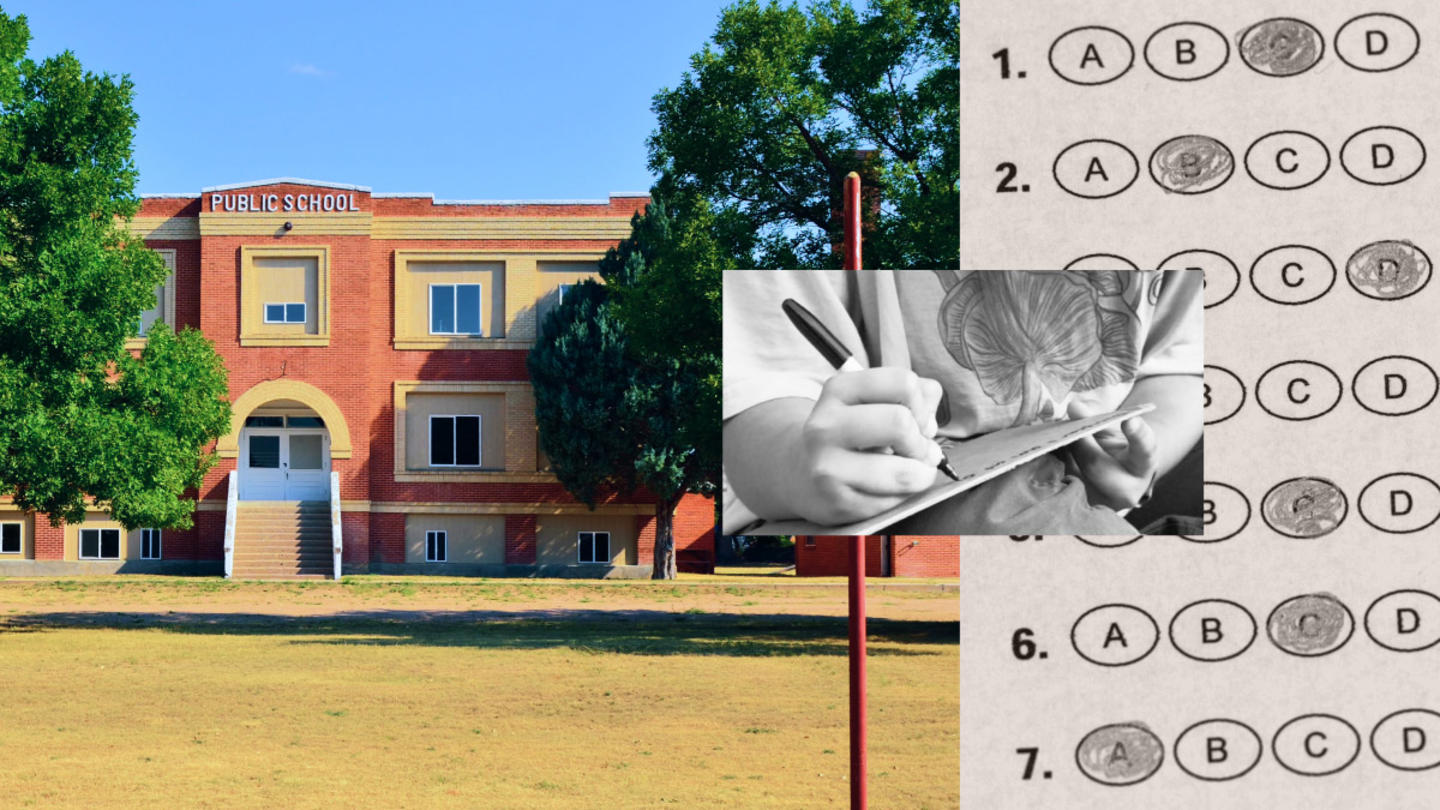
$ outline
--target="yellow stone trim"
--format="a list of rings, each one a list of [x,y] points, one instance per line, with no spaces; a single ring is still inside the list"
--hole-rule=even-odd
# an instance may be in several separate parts
[[[529,349],[538,335],[537,314],[543,272],[538,269],[538,257],[551,261],[597,262],[604,258],[604,251],[555,250],[551,251],[473,251],[438,249],[396,249],[394,253],[393,293],[394,297],[393,347],[397,350],[464,350]],[[410,321],[412,304],[411,262],[467,262],[504,264],[505,296],[504,338],[456,338],[428,335],[428,324],[415,325]]]
[[[198,240],[201,234],[198,219],[194,217],[148,217],[136,216],[124,225],[131,234],[146,240]]]
[[[573,514],[596,515],[654,515],[655,504],[600,504],[593,510],[581,503],[558,504],[547,502],[517,502],[493,503],[416,501],[412,502],[354,501],[342,501],[342,513],[441,514],[508,515],[564,515]],[[208,499],[197,503],[196,511],[213,512],[225,512],[226,503],[225,499]]]
[[[244,392],[231,404],[232,420],[231,430],[217,441],[216,452],[221,458],[239,458],[239,435],[244,426],[245,420],[255,409],[269,402],[282,399],[298,401],[310,408],[323,419],[330,436],[330,454],[332,459],[351,458],[353,451],[350,433],[342,412],[324,391],[306,382],[288,379],[263,381]]]
[[[280,237],[319,235],[372,235],[372,213],[366,212],[309,214],[293,213],[201,213],[198,217],[198,232],[200,236],[261,235]],[[287,232],[284,227],[287,221],[293,228]]]
[[[526,433],[522,426],[528,423],[532,428],[534,407],[533,390],[528,382],[395,381],[393,385],[394,439],[394,474],[396,482],[419,483],[550,483],[558,480],[553,474],[535,472],[537,448],[533,442],[526,444],[523,440]],[[449,469],[412,469],[406,467],[406,446],[407,398],[410,393],[475,394],[505,394],[505,470],[459,472]]]
[[[155,252],[161,255],[169,271],[163,285],[164,305],[163,320],[172,330],[176,328],[175,321],[175,303],[176,253],[175,249],[156,249]],[[126,340],[125,349],[143,350],[149,340],[145,337],[133,337]]]
[[[377,239],[485,239],[546,240],[563,239],[616,241],[630,236],[630,217],[531,217],[381,217],[375,219],[370,234]]]
[[[241,346],[328,346],[330,339],[330,322],[331,296],[328,282],[329,264],[329,247],[321,245],[246,245],[241,247],[240,333],[239,340]],[[256,285],[253,263],[256,258],[306,258],[315,260],[317,269],[317,293],[316,334],[289,334],[279,335],[265,329],[261,300]]]

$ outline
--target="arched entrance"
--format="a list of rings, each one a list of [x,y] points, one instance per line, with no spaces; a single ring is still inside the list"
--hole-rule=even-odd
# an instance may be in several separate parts
[[[291,501],[325,500],[329,498],[331,459],[350,457],[351,449],[348,429],[339,410],[323,391],[306,383],[290,380],[276,380],[258,384],[247,391],[232,404],[232,430],[217,442],[217,454],[237,459],[237,495],[242,500]]]

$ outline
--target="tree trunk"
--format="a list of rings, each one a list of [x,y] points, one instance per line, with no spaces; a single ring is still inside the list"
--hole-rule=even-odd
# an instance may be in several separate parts
[[[679,500],[659,501],[656,506],[656,535],[652,579],[675,579],[677,574],[675,547],[673,533],[673,512]]]

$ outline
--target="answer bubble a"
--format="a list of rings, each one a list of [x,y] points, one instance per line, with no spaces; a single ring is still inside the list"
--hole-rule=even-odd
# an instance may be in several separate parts
[[[1357,508],[1362,519],[1374,528],[1388,533],[1401,534],[1417,532],[1429,527],[1440,520],[1440,484],[1427,477],[1415,473],[1399,472],[1382,476],[1368,483],[1357,498]]]
[[[1333,482],[1317,477],[1302,477],[1281,482],[1267,492],[1262,501],[1262,518],[1276,532],[1294,538],[1306,539],[1324,536],[1335,530],[1343,521],[1348,511],[1348,504],[1342,491]]]
[[[1360,182],[1372,185],[1392,185],[1406,181],[1419,172],[1426,160],[1426,150],[1420,138],[1403,128],[1388,126],[1377,126],[1359,131],[1346,140],[1340,151],[1340,159],[1345,172]]]
[[[1206,24],[1195,22],[1178,22],[1160,28],[1149,37],[1144,47],[1145,60],[1152,70],[1163,77],[1177,81],[1196,81],[1213,75],[1227,64],[1230,52],[1229,42],[1221,32]]]
[[[1098,606],[1086,612],[1072,625],[1071,636],[1072,645],[1080,656],[1091,663],[1108,667],[1119,667],[1135,663],[1147,657],[1159,643],[1159,626],[1146,611],[1134,606],[1116,603]]]
[[[1317,418],[1332,411],[1342,398],[1343,388],[1340,378],[1325,365],[1309,361],[1289,361],[1272,367],[1262,374],[1256,385],[1256,402],[1268,413],[1278,418],[1293,421],[1302,421]]]
[[[1101,784],[1113,786],[1127,786],[1143,782],[1159,770],[1164,761],[1164,744],[1148,727],[1141,723],[1116,723],[1097,728],[1084,737],[1076,748],[1076,763],[1084,775]]]
[[[1334,652],[1346,644],[1354,633],[1354,619],[1348,608],[1336,597],[1326,592],[1293,597],[1283,602],[1274,609],[1266,621],[1267,634],[1274,645],[1284,652],[1301,657],[1318,657]]]
[[[1378,300],[1398,300],[1414,295],[1430,281],[1432,267],[1428,255],[1416,245],[1404,240],[1386,240],[1369,244],[1356,251],[1346,263],[1346,276],[1352,287],[1363,295]]]
[[[1089,199],[1101,199],[1114,196],[1126,190],[1135,182],[1139,172],[1138,160],[1132,151],[1121,144],[1108,140],[1096,139],[1079,142],[1068,147],[1057,156],[1052,168],[1054,179],[1061,188],[1072,195]]]
[[[1440,597],[1426,591],[1413,589],[1395,590],[1378,598],[1368,608],[1364,617],[1364,625],[1367,633],[1376,644],[1394,652],[1416,652],[1426,650],[1440,643]]]
[[[1250,772],[1259,762],[1263,753],[1263,743],[1258,733],[1247,725],[1238,721],[1217,718],[1196,723],[1181,733],[1174,745],[1174,754],[1177,765],[1190,776],[1207,781],[1226,781],[1238,778]]]
[[[1252,285],[1261,296],[1274,303],[1285,305],[1298,305],[1315,301],[1329,292],[1337,279],[1337,270],[1327,255],[1311,247],[1302,245],[1284,245],[1271,249],[1260,255],[1251,266],[1250,275]]]
[[[1163,260],[1157,268],[1161,270],[1201,270],[1204,274],[1204,307],[1208,309],[1217,306],[1230,298],[1239,287],[1240,275],[1238,268],[1229,258],[1217,252],[1203,249],[1194,249],[1177,253]]]
[[[1342,61],[1356,69],[1368,72],[1380,72],[1398,69],[1409,63],[1418,52],[1420,43],[1419,32],[1410,22],[1394,14],[1377,12],[1360,15],[1343,24],[1335,36],[1335,51]]]
[[[1087,26],[1067,31],[1055,40],[1049,51],[1049,63],[1055,73],[1068,82],[1083,85],[1101,85],[1116,80],[1125,74],[1133,64],[1135,55],[1133,45],[1124,35],[1112,29],[1100,26]]]
[[[1272,18],[1255,24],[1241,33],[1238,53],[1247,66],[1264,75],[1278,77],[1296,76],[1307,71],[1320,61],[1324,53],[1324,39],[1314,27],[1304,21],[1293,18]]]
[[[1075,535],[1076,539],[1080,540],[1085,543],[1092,546],[1106,548],[1120,547],[1128,545],[1140,539],[1144,535],[1139,535],[1127,536],[1123,535],[1111,536],[1081,536]]]
[[[1341,718],[1326,714],[1308,714],[1290,720],[1277,731],[1271,745],[1275,757],[1281,766],[1294,773],[1309,776],[1323,776],[1336,773],[1347,767],[1357,758],[1360,748],[1359,732],[1349,723]]]
[[[1352,394],[1360,406],[1373,413],[1388,416],[1402,416],[1412,414],[1429,406],[1440,391],[1440,378],[1430,366],[1418,359],[1401,355],[1392,355],[1375,359],[1364,365],[1356,374],[1351,384]]]
[[[1404,771],[1419,771],[1431,769],[1440,764],[1440,714],[1427,709],[1413,708],[1395,712],[1382,719],[1372,731],[1370,738],[1371,748],[1377,758],[1389,767]]]
[[[1251,516],[1251,507],[1245,495],[1235,487],[1219,482],[1206,481],[1203,485],[1202,518],[1205,534],[1198,536],[1182,535],[1183,539],[1193,542],[1210,543],[1223,541],[1235,537],[1246,527]]]
[[[1245,400],[1245,388],[1243,382],[1233,373],[1222,367],[1214,365],[1204,365],[1204,425],[1211,425],[1223,422],[1236,414],[1241,408]]]
[[[1244,159],[1246,170],[1257,183],[1275,190],[1292,190],[1304,188],[1316,182],[1328,171],[1331,161],[1328,149],[1318,138],[1303,132],[1286,130],[1268,134],[1255,141],[1247,150]]]
[[[1127,259],[1118,255],[1102,253],[1094,253],[1079,257],[1061,269],[1069,271],[1101,271],[1110,270],[1133,271],[1138,269],[1134,263]]]
[[[1215,189],[1225,184],[1233,173],[1234,159],[1229,149],[1217,139],[1205,135],[1192,134],[1173,138],[1161,144],[1151,155],[1149,168],[1152,179],[1166,191],[1189,195],[1201,194]]]
[[[1207,599],[1191,603],[1177,612],[1171,621],[1168,630],[1171,643],[1181,654],[1194,660],[1205,662],[1221,662],[1236,658],[1250,648],[1258,634],[1258,625],[1253,615],[1243,605],[1223,599]]]

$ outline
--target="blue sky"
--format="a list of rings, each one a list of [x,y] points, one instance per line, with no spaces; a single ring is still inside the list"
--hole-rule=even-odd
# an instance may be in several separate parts
[[[651,183],[644,143],[654,124],[649,101],[658,88],[675,86],[693,54],[708,40],[727,0],[559,0],[377,3],[251,0],[247,2],[64,2],[3,2],[6,14],[25,14],[31,26],[33,58],[69,49],[93,72],[128,73],[136,84],[138,192],[198,192],[204,186],[286,176],[368,185],[378,192],[432,192],[441,199],[543,199],[600,198],[610,191],[645,191]]]

